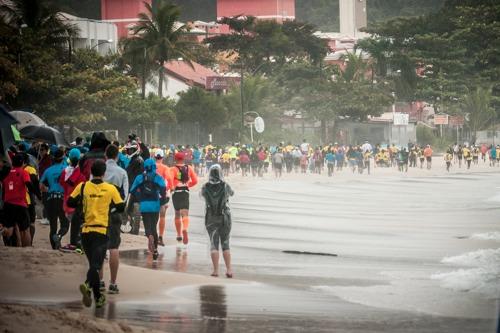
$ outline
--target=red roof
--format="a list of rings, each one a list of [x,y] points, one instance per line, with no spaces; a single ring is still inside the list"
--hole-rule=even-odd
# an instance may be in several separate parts
[[[219,76],[216,72],[193,61],[192,63],[193,67],[190,66],[188,62],[180,60],[174,60],[169,62],[165,65],[166,73],[171,75],[185,82],[190,85],[197,85],[205,88],[206,80],[207,76]]]

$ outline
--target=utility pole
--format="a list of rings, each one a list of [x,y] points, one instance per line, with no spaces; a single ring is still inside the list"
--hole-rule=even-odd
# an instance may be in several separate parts
[[[240,71],[240,91],[241,111],[241,125],[240,138],[240,142],[243,138],[243,135],[245,126],[244,119],[244,93],[243,89],[244,79],[243,62],[241,62]]]

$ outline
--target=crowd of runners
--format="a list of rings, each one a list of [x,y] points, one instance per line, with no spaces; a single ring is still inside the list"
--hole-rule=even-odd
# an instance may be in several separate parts
[[[92,305],[92,292],[97,307],[104,306],[106,286],[103,280],[103,263],[109,250],[110,281],[107,291],[112,294],[120,293],[117,282],[121,233],[127,232],[138,235],[142,224],[152,259],[158,260],[158,247],[165,245],[166,212],[170,200],[175,214],[174,223],[177,246],[184,250],[189,242],[189,208],[190,190],[197,185],[199,176],[207,178],[200,191],[206,203],[205,224],[210,240],[213,276],[219,275],[219,249],[223,252],[227,278],[233,277],[229,243],[231,217],[228,202],[234,191],[223,179],[228,176],[263,177],[266,173],[278,178],[287,173],[310,174],[326,174],[331,177],[342,171],[370,174],[373,168],[393,168],[406,173],[410,167],[432,169],[433,149],[428,145],[422,147],[410,143],[404,147],[373,145],[367,141],[358,146],[333,143],[325,146],[314,146],[305,141],[296,145],[282,142],[276,145],[249,145],[233,143],[226,145],[163,146],[157,145],[148,146],[132,133],[125,143],[109,142],[103,133],[96,132],[87,140],[78,137],[68,149],[38,142],[21,142],[9,150],[9,156],[0,157],[0,182],[2,193],[0,209],[0,232],[6,246],[32,246],[36,229],[37,203],[41,206],[41,223],[49,226],[49,239],[52,249],[67,252],[75,252],[87,255],[89,267],[85,283],[80,286],[84,305]],[[482,161],[492,166],[500,166],[500,146],[456,145],[448,148],[444,155],[447,171],[454,164],[459,167],[470,168]],[[61,244],[63,237],[69,233],[69,244]]]

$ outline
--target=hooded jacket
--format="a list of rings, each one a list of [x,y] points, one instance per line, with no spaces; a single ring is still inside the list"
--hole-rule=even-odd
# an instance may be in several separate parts
[[[156,173],[156,162],[150,158],[144,162],[144,172],[136,177],[130,190],[130,193],[135,196],[136,200],[140,202],[140,213],[155,213],[160,211],[160,207],[168,202],[166,191],[166,185],[164,179]],[[150,185],[154,186],[157,194],[154,198],[147,198],[143,195],[145,191],[144,186],[150,186]]]

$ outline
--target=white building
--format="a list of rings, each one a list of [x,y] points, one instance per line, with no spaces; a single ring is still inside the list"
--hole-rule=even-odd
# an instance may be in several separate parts
[[[60,13],[63,18],[67,19],[67,21],[75,26],[79,29],[79,37],[71,39],[72,47],[77,48],[85,48],[96,49],[101,55],[105,55],[109,53],[115,53],[117,50],[118,37],[117,32],[117,26],[113,23],[97,20],[77,17],[66,13]]]

